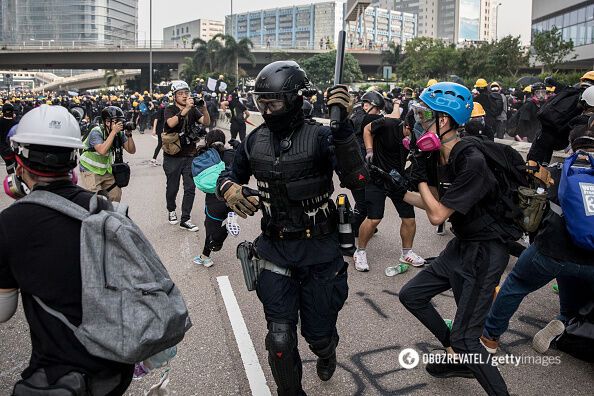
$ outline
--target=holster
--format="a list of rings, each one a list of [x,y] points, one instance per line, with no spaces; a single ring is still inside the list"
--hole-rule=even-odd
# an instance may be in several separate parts
[[[256,289],[258,278],[260,274],[264,269],[281,275],[291,277],[291,269],[281,267],[269,261],[257,257],[256,251],[253,242],[244,241],[237,246],[236,254],[241,264],[245,282],[248,291],[252,291]]]

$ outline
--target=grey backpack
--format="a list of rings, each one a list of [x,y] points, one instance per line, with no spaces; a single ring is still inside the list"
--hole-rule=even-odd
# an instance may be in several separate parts
[[[104,197],[97,194],[92,197],[89,211],[65,198],[51,192],[36,190],[14,204],[35,204],[50,208],[82,222],[81,231],[80,264],[82,284],[82,324],[77,327],[71,324],[64,315],[49,307],[35,295],[34,298],[45,311],[57,318],[72,330],[77,338],[90,354],[104,359],[131,364],[141,361],[179,343],[192,324],[180,291],[175,285],[154,249],[136,224],[127,217],[127,205],[111,203]]]

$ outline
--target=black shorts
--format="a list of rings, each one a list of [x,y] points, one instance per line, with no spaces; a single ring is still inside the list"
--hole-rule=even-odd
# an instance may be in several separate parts
[[[365,196],[367,208],[367,218],[375,220],[383,219],[384,216],[386,197],[391,199],[401,219],[415,218],[415,214],[413,206],[401,200],[396,199],[394,195],[383,186],[378,185],[370,181],[365,188]]]

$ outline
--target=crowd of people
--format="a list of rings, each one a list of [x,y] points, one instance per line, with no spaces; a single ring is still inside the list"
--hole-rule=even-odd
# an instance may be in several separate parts
[[[574,86],[563,86],[550,78],[515,90],[481,78],[470,88],[455,82],[430,80],[424,88],[396,87],[386,92],[373,87],[362,93],[337,84],[323,92],[313,88],[304,70],[294,61],[277,61],[266,66],[257,76],[253,89],[236,88],[229,93],[207,91],[200,80],[194,89],[184,81],[174,81],[168,94],[128,92],[107,95],[1,94],[0,152],[7,168],[4,191],[18,202],[0,212],[0,324],[15,314],[20,290],[33,344],[32,358],[13,394],[26,396],[34,388],[75,389],[95,395],[123,395],[133,377],[176,344],[140,345],[135,354],[112,354],[99,340],[89,344],[80,333],[88,319],[83,314],[94,302],[82,298],[81,282],[102,275],[98,298],[110,300],[129,285],[143,296],[117,295],[118,301],[164,296],[165,300],[142,300],[149,308],[158,303],[179,313],[176,318],[162,318],[163,309],[149,309],[141,314],[146,333],[159,334],[161,321],[181,337],[191,324],[184,306],[153,249],[144,250],[148,258],[130,255],[131,261],[157,263],[156,283],[134,284],[143,274],[108,279],[109,262],[120,258],[105,255],[107,243],[126,244],[125,235],[136,244],[149,243],[131,227],[120,200],[132,174],[123,156],[136,154],[135,134],[150,131],[159,137],[151,163],[159,167],[158,156],[162,150],[166,187],[164,205],[169,223],[195,233],[200,228],[190,221],[196,189],[205,193],[205,237],[202,253],[194,258],[195,265],[213,266],[212,252],[221,251],[228,234],[237,232],[236,215],[245,218],[261,211],[261,234],[255,241],[241,244],[237,250],[248,290],[255,290],[263,306],[268,330],[264,343],[278,395],[304,395],[296,325],[317,359],[316,373],[323,382],[331,379],[337,367],[338,317],[348,295],[348,266],[343,257],[352,255],[355,271],[365,273],[380,264],[367,257],[367,247],[385,215],[386,197],[392,201],[400,218],[401,253],[397,264],[385,267],[385,275],[394,276],[416,266],[419,272],[399,290],[399,301],[443,345],[444,358],[425,367],[435,378],[475,378],[488,395],[509,395],[508,387],[498,368],[489,362],[523,298],[556,278],[561,309],[558,316],[534,336],[533,348],[543,354],[551,345],[579,359],[594,362],[594,95],[594,71],[587,72]],[[454,235],[437,258],[424,258],[415,253],[416,215],[424,213],[440,234],[449,226]],[[456,315],[449,325],[432,304],[434,296],[451,289],[455,295]],[[335,173],[354,198],[352,216],[338,215],[348,198],[333,199]],[[532,142],[527,160],[495,138]],[[108,309],[89,311],[110,323],[126,320]],[[103,212],[103,239],[85,233]],[[81,252],[96,251],[103,260],[87,274],[88,258]],[[50,209],[65,199],[83,208],[83,212]],[[228,114],[231,140],[216,126],[220,114]],[[251,112],[260,112],[264,122],[246,135]],[[565,150],[571,156],[561,164],[552,162],[553,150]],[[51,276],[32,277],[39,262],[52,269]],[[175,204],[181,183],[184,190],[180,218]],[[502,278],[511,256],[519,257],[509,276]],[[19,226],[24,222],[35,225],[33,236]],[[329,127],[317,122],[315,118],[331,117]],[[87,327],[88,338],[101,332]],[[258,190],[247,187],[253,176]],[[56,236],[56,226],[68,231]]]

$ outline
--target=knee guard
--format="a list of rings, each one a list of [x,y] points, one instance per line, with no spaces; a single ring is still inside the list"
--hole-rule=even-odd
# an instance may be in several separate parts
[[[269,331],[266,337],[265,345],[269,353],[268,358],[272,373],[278,388],[278,395],[297,395],[301,390],[302,364],[297,348],[297,335],[292,325],[270,322],[268,326]]]

